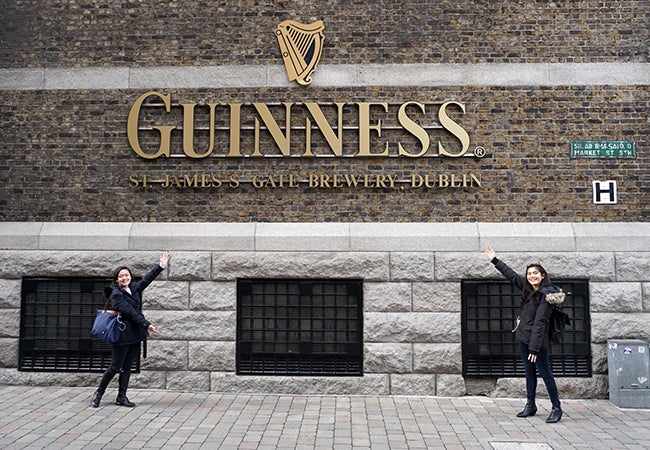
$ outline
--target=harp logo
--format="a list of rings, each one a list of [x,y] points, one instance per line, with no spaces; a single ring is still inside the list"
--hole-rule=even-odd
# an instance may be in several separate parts
[[[324,37],[323,33],[324,25],[320,20],[307,25],[290,20],[286,20],[277,25],[275,32],[280,48],[285,67],[290,81],[295,81],[301,85],[309,85],[313,81],[312,76],[320,59]]]

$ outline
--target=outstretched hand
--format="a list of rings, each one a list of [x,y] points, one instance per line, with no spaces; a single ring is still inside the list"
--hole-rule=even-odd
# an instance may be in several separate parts
[[[160,259],[160,266],[164,269],[166,266],[170,258],[169,252],[165,251],[164,251],[161,256]]]
[[[491,246],[488,245],[485,251],[491,261],[493,259],[496,257],[496,253],[494,251]]]

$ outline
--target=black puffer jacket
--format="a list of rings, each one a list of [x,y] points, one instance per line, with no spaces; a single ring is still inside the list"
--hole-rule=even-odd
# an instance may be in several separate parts
[[[142,313],[142,293],[147,286],[164,270],[160,265],[155,265],[141,280],[136,282],[132,281],[129,285],[131,294],[121,288],[116,284],[112,284],[112,292],[110,298],[111,308],[120,312],[122,320],[126,326],[125,330],[121,332],[119,341],[115,345],[127,345],[140,342],[146,339],[149,334],[147,329],[151,323],[147,321]]]
[[[548,303],[545,299],[546,294],[554,292],[560,292],[559,288],[553,285],[549,285],[543,287],[524,298],[520,314],[520,323],[516,331],[516,339],[528,345],[531,353],[537,353],[542,348],[547,348],[549,345],[549,319],[554,306]],[[496,258],[491,261],[495,266],[505,277],[522,290],[528,282],[524,276],[518,274],[506,264]]]

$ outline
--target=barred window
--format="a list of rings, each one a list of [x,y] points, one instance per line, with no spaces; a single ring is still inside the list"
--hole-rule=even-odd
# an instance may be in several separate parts
[[[103,288],[110,285],[113,280],[105,278],[23,278],[22,284],[19,352],[19,360],[18,369],[22,371],[103,372],[111,363],[111,346],[91,337],[90,332],[98,309],[102,309],[105,302],[103,295]],[[133,369],[139,372],[140,362],[137,357]]]
[[[525,376],[524,370],[515,336],[512,330],[520,310],[521,291],[509,281],[487,281],[465,280],[461,282],[462,300],[462,338],[463,376]],[[592,377],[592,370],[589,301],[589,289],[587,280],[554,280],[554,284],[559,285],[567,295],[561,309],[571,317],[571,323],[563,334],[563,342],[550,344],[550,355],[551,365],[554,375],[568,377]]]
[[[362,330],[362,280],[301,280],[247,279],[237,281],[237,373],[241,375],[324,375],[359,376],[363,374]]]

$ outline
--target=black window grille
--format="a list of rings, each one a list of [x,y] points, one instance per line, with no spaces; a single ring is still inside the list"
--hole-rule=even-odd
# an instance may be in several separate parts
[[[512,330],[520,309],[520,290],[507,281],[486,281],[464,280],[462,284],[462,338],[463,376],[525,376],[515,336]],[[568,377],[592,377],[591,348],[588,280],[553,280],[567,295],[561,308],[571,316],[571,325],[567,327],[563,335],[563,344],[550,343],[550,359],[554,375]]]
[[[101,278],[23,278],[22,283],[19,354],[18,369],[22,371],[93,372],[103,372],[111,363],[111,346],[91,337],[90,333],[97,310],[102,308],[105,302],[103,295],[103,288],[111,284],[111,279]],[[140,361],[137,357],[132,370],[139,371]]]
[[[362,280],[297,280],[247,279],[237,281],[237,373],[241,375],[282,375],[359,376],[363,375],[363,353]]]

